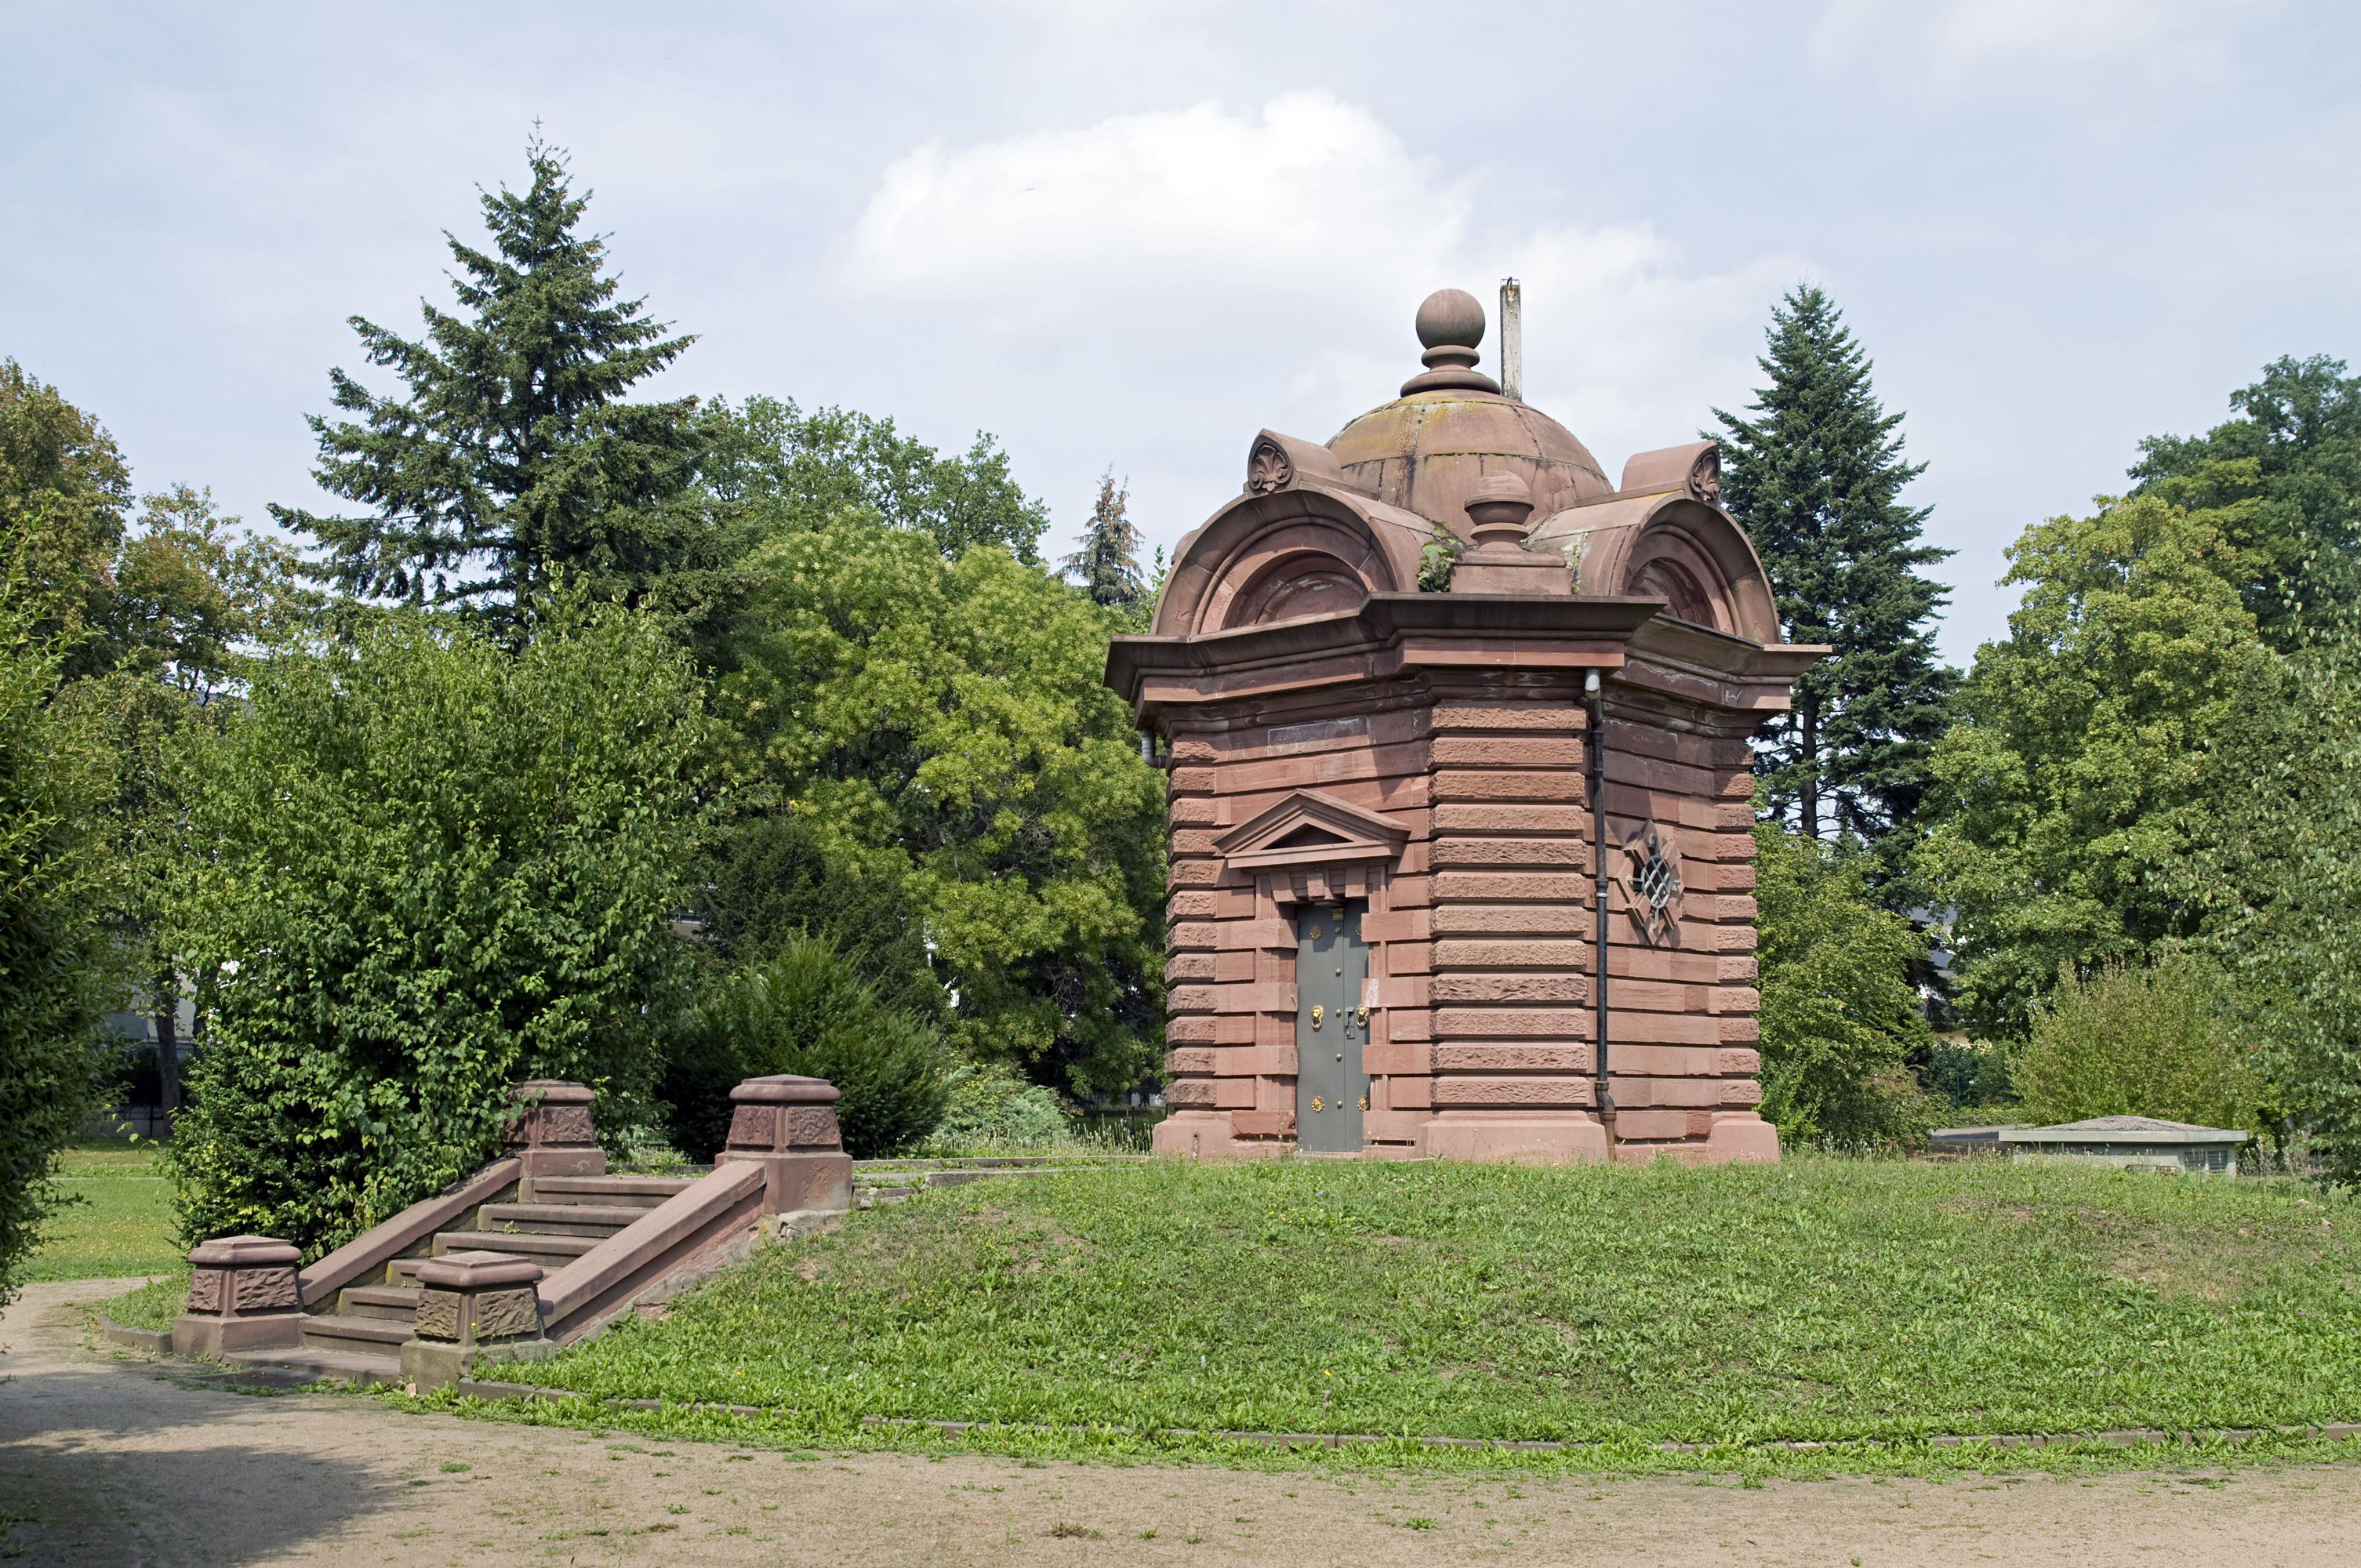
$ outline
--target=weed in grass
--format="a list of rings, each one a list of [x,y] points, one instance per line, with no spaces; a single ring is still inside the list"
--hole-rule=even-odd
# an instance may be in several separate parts
[[[1182,1538],[1185,1544],[1194,1545],[1202,1543],[1203,1538],[1199,1532],[1191,1531]]]
[[[466,1474],[471,1472],[473,1466],[464,1462],[445,1462],[439,1466],[441,1472],[446,1474]]]
[[[1137,1539],[1144,1541],[1150,1541],[1158,1539],[1159,1532],[1154,1528],[1137,1533]]]
[[[1427,1530],[1436,1528],[1436,1521],[1433,1517],[1416,1516],[1402,1521],[1403,1528],[1418,1530]]]

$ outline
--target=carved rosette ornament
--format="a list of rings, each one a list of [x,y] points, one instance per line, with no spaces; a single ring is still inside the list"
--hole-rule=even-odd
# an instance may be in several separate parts
[[[1285,452],[1274,442],[1265,440],[1257,443],[1251,452],[1245,488],[1248,494],[1268,495],[1287,488],[1293,480],[1293,467]]]
[[[1615,879],[1623,888],[1627,908],[1645,940],[1655,946],[1676,940],[1684,894],[1677,850],[1652,821],[1627,839],[1621,847],[1625,864]]]
[[[1720,490],[1720,468],[1718,447],[1709,445],[1697,455],[1688,477],[1687,486],[1689,492],[1694,499],[1708,506],[1719,506]]]

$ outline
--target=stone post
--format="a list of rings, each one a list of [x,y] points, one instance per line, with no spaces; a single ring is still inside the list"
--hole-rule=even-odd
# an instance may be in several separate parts
[[[528,1184],[536,1177],[604,1176],[605,1156],[596,1142],[592,1116],[593,1090],[579,1083],[546,1080],[520,1082],[509,1091],[511,1099],[528,1102],[531,1106],[504,1134],[505,1153],[522,1161],[522,1180]]]
[[[789,1074],[746,1080],[730,1092],[735,1108],[726,1147],[717,1157],[717,1166],[743,1161],[761,1162],[766,1176],[765,1213],[809,1211],[842,1212],[851,1209],[851,1159],[843,1152],[834,1106],[840,1092],[825,1080]]]
[[[558,1348],[543,1334],[536,1288],[544,1271],[529,1259],[486,1251],[469,1251],[436,1256],[420,1264],[414,1275],[423,1290],[414,1316],[414,1337],[400,1346],[402,1375],[423,1393],[472,1376],[489,1351],[497,1353],[491,1359],[516,1361],[542,1359]]]
[[[229,1352],[298,1345],[304,1316],[300,1305],[297,1268],[302,1255],[295,1245],[280,1239],[242,1235],[207,1241],[188,1254],[192,1268],[188,1310],[174,1324],[172,1339],[175,1354],[215,1359]]]

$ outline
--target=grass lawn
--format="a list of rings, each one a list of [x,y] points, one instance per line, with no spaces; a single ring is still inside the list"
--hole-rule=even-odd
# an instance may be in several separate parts
[[[1802,1157],[1777,1168],[1521,1168],[1303,1162],[1196,1166],[1175,1162],[974,1184],[851,1216],[836,1234],[767,1249],[648,1322],[626,1318],[595,1343],[498,1375],[598,1395],[783,1408],[809,1437],[853,1436],[865,1415],[1016,1423],[1566,1440],[1618,1445],[2257,1425],[2361,1419],[2360,1206],[2290,1184],[2158,1179],[1978,1161],[1940,1166]]]
[[[63,1154],[57,1184],[82,1201],[58,1212],[48,1224],[43,1244],[25,1263],[17,1277],[26,1283],[148,1274],[170,1275],[185,1270],[185,1253],[174,1241],[168,1186],[158,1163],[161,1146],[151,1141],[80,1140]]]

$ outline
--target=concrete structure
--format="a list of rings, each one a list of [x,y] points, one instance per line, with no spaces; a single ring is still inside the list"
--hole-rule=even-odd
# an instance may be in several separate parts
[[[2167,1174],[2235,1177],[2238,1149],[2253,1138],[2243,1131],[2208,1127],[2142,1116],[2115,1115],[2038,1127],[1998,1128],[1995,1142],[2016,1160],[2058,1160]]]
[[[1116,638],[1107,673],[1170,768],[1169,1090],[1157,1149],[1208,1157],[1304,1153],[1559,1160],[1604,1157],[1776,1159],[1776,1135],[1759,1116],[1749,734],[1822,649],[1783,646],[1764,571],[1739,525],[1720,508],[1715,444],[1690,442],[1634,456],[1613,483],[1579,439],[1476,370],[1485,319],[1477,301],[1447,289],[1417,313],[1426,369],[1323,445],[1265,429],[1249,444],[1243,489],[1180,544],[1148,636]],[[1603,799],[1585,780],[1603,764]]]

